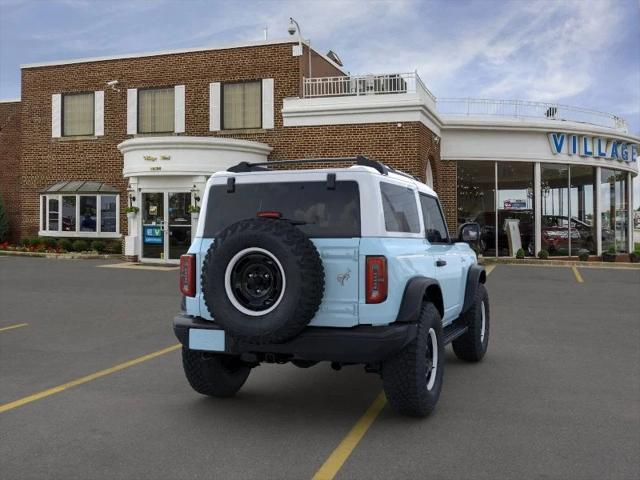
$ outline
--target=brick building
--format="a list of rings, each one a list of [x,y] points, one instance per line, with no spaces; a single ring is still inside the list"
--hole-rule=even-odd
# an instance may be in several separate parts
[[[298,41],[289,40],[230,46],[44,63],[22,66],[21,101],[0,103],[0,186],[10,218],[14,239],[35,236],[125,239],[125,254],[147,260],[176,260],[189,243],[192,229],[189,207],[197,207],[209,174],[244,160],[315,158],[367,155],[409,173],[434,186],[442,201],[451,233],[464,221],[477,221],[483,225],[485,254],[513,254],[500,231],[505,218],[520,221],[521,245],[533,253],[546,246],[543,221],[551,217],[577,217],[592,230],[592,245],[582,245],[599,254],[612,233],[604,234],[603,222],[613,225],[613,240],[622,252],[629,249],[631,179],[637,172],[637,138],[629,135],[622,120],[602,113],[586,120],[569,117],[579,111],[528,103],[530,114],[523,115],[525,105],[487,104],[482,101],[436,99],[415,73],[351,76],[327,56],[304,47],[300,56]],[[588,166],[579,185],[563,184],[563,177],[544,178],[546,163],[574,166]],[[601,156],[566,149],[572,137],[589,139],[592,150],[600,138],[610,153]],[[602,170],[613,173],[613,207],[600,201]],[[556,152],[550,146],[550,132],[567,140]],[[611,157],[611,144],[623,146],[628,158]],[[548,192],[567,196],[567,202],[546,199]],[[627,223],[618,229],[619,211],[626,211]],[[126,215],[126,207],[138,207],[139,213]]]

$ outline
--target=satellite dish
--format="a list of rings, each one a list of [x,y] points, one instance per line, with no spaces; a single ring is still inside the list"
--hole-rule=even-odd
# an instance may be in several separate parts
[[[342,67],[344,65],[343,64],[339,56],[332,50],[330,50],[326,55],[327,57],[333,61],[333,62]]]

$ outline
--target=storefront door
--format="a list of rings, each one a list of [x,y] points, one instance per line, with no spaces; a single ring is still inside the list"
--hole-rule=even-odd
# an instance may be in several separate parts
[[[158,261],[172,263],[178,262],[181,255],[187,251],[191,242],[191,222],[188,207],[191,202],[191,194],[187,192],[142,192],[142,208],[141,257],[142,261]]]

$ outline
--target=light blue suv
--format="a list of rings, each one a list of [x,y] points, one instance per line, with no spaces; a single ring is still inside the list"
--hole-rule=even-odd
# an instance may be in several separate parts
[[[241,163],[208,179],[195,240],[180,262],[180,289],[183,296],[182,313],[174,319],[174,331],[183,346],[182,355],[185,374],[192,387],[201,394],[219,397],[233,396],[245,382],[251,369],[262,363],[292,363],[302,369],[327,360],[338,371],[343,365],[364,364],[366,371],[380,373],[388,401],[399,413],[423,417],[434,409],[442,387],[444,348],[450,342],[457,357],[475,363],[484,357],[489,340],[489,302],[485,285],[486,275],[468,244],[451,241],[436,193],[410,176],[365,157],[348,159],[313,159],[324,167],[335,161],[353,163],[351,167],[285,170],[280,166],[299,166],[306,161],[273,161],[266,163]],[[476,239],[479,233],[475,224],[462,227],[462,239]]]

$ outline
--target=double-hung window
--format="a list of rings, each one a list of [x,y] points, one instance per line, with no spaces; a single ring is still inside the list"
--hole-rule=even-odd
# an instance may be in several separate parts
[[[138,105],[137,110],[138,117],[137,119],[138,133],[167,133],[174,132],[175,128],[175,88],[165,88],[140,89],[137,94]]]
[[[93,136],[95,132],[95,101],[94,92],[89,92],[85,93],[71,93],[62,95],[62,137],[87,136]]]
[[[250,81],[252,82],[229,83],[222,84],[222,129],[258,129],[262,127],[262,81]]]

